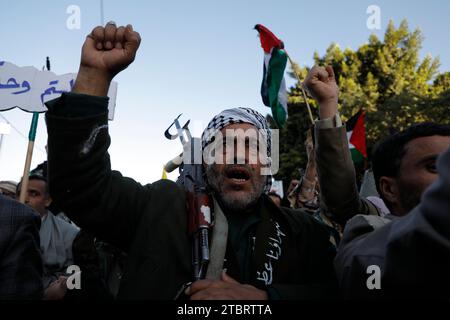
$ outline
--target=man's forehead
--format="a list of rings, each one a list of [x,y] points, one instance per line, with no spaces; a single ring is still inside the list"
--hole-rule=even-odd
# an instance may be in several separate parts
[[[409,161],[419,161],[424,158],[434,155],[438,155],[442,153],[450,147],[450,136],[432,135],[434,136],[420,137],[412,140],[407,143],[405,147],[405,155],[402,159]]]
[[[41,190],[45,189],[46,183],[44,180],[34,179],[33,180],[29,180],[28,185],[28,189]]]
[[[257,128],[255,125],[248,123],[233,123],[235,124],[230,124],[221,129],[220,131],[224,134],[226,133],[226,130],[238,130],[240,129],[245,130],[252,129],[257,130]]]

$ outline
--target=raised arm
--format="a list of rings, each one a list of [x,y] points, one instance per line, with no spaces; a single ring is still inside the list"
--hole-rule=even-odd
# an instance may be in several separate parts
[[[118,172],[111,171],[109,155],[107,151],[110,143],[107,112],[108,99],[106,95],[111,81],[117,73],[126,68],[134,59],[140,43],[140,35],[129,26],[117,28],[114,24],[108,24],[105,28],[97,26],[87,38],[83,46],[79,72],[72,93],[63,94],[61,98],[51,101],[47,105],[49,110],[46,115],[48,138],[49,188],[54,201],[62,208],[67,215],[81,227],[86,229],[109,242],[127,250],[144,207],[148,205],[151,195],[152,186],[143,187],[132,179],[125,178]]]
[[[368,201],[360,197],[357,189],[355,172],[348,145],[345,126],[343,126],[338,114],[338,100],[339,90],[335,78],[333,69],[329,66],[325,68],[316,66],[309,73],[304,84],[309,93],[315,98],[319,105],[319,114],[320,120],[316,122],[315,134],[316,150],[316,161],[322,200],[329,211],[337,221],[344,223],[350,218],[357,214],[377,214],[380,210]]]

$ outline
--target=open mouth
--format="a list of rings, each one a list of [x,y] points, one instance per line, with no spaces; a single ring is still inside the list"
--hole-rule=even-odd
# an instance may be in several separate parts
[[[228,179],[229,179],[234,183],[244,183],[250,180],[251,175],[250,171],[246,168],[244,167],[240,167],[234,166],[226,170],[225,174]]]

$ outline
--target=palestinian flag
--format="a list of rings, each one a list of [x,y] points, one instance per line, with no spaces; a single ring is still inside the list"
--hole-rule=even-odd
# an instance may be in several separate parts
[[[366,144],[365,123],[365,111],[361,109],[347,121],[346,126],[347,136],[351,153],[352,159],[354,163],[362,162],[363,160],[367,158]]]
[[[287,106],[287,92],[284,78],[284,74],[288,58],[284,48],[283,42],[279,39],[269,30],[261,25],[259,24],[254,27],[259,33],[261,44],[265,54],[264,59],[264,65],[263,78],[261,88],[261,94],[264,105],[270,107],[272,111],[272,115],[279,128],[283,127],[288,117]]]

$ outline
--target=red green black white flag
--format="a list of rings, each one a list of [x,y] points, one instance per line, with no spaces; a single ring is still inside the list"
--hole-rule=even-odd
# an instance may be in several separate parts
[[[347,121],[346,126],[347,136],[352,157],[353,162],[357,163],[362,161],[367,158],[366,141],[365,118],[365,111],[361,109]]]
[[[259,33],[261,44],[264,51],[264,65],[263,78],[261,88],[261,94],[264,105],[270,107],[272,111],[272,115],[279,128],[283,127],[288,117],[287,106],[287,92],[284,78],[284,74],[288,58],[287,54],[284,49],[284,45],[282,41],[275,36],[270,30],[260,24],[259,24],[254,27]]]

